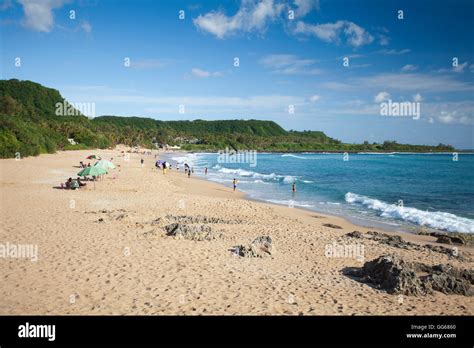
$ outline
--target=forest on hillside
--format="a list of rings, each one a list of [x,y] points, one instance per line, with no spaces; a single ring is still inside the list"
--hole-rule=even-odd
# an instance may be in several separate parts
[[[379,152],[437,152],[454,151],[453,146],[442,144],[435,146],[400,144],[394,141],[387,141],[380,143],[347,144],[327,136],[322,131],[287,131],[273,121],[253,120],[226,120],[208,121],[204,120],[182,121],[163,121],[140,117],[103,116],[90,119],[75,110],[74,115],[68,116],[60,116],[56,114],[58,103],[74,108],[61,96],[60,92],[31,81],[12,80],[0,80],[0,158],[14,157],[17,152],[23,157],[55,152],[61,150],[96,148],[107,148],[120,144],[152,148],[158,144],[179,145],[183,150],[196,151],[219,151],[227,147],[236,150],[252,149],[258,151],[289,152],[315,151],[354,152],[362,151]],[[73,139],[77,144],[72,145],[67,139]]]

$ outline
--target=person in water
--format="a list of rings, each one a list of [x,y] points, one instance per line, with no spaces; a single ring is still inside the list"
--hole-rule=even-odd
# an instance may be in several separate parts
[[[233,182],[233,191],[235,192],[237,186],[237,182],[238,182],[234,177]]]
[[[293,194],[296,193],[296,185],[295,181],[292,185],[292,192]]]
[[[208,171],[208,169],[209,168],[205,167],[205,175],[207,175]]]

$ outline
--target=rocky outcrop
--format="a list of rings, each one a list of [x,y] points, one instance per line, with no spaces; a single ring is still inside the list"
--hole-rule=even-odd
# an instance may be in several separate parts
[[[422,264],[417,266],[421,271],[429,273],[425,280],[431,287],[434,291],[438,291],[447,294],[456,294],[468,296],[472,296],[474,294],[471,289],[471,285],[474,284],[474,270],[460,270],[455,268],[450,265],[445,265],[427,266]]]
[[[394,255],[385,255],[365,263],[363,267],[358,269],[347,269],[343,272],[348,276],[356,277],[359,281],[370,284],[376,288],[392,294],[414,295],[416,296],[432,294],[434,290],[447,294],[455,294],[467,296],[473,296],[472,285],[474,282],[474,274],[472,270],[462,270],[455,268],[450,265],[441,265],[431,266],[419,263],[413,263],[407,262]]]
[[[265,257],[274,255],[276,251],[272,238],[269,236],[258,236],[253,242],[248,245],[239,245],[234,248],[234,253],[240,256],[245,257]]]
[[[214,239],[218,237],[211,227],[207,225],[199,224],[189,224],[177,223],[173,223],[164,227],[168,236],[172,236],[178,239],[184,239],[198,241],[210,240]]]
[[[394,256],[386,255],[365,263],[362,268],[355,270],[350,270],[345,274],[357,277],[362,282],[371,284],[378,289],[387,291],[389,293],[393,294],[416,295],[424,295],[430,292],[417,276],[415,270],[406,262]]]
[[[171,221],[189,224],[201,223],[202,224],[239,224],[243,221],[239,219],[222,219],[222,218],[199,215],[192,216],[186,215],[172,216],[174,215],[167,215],[166,218]]]
[[[346,234],[347,237],[356,238],[364,238],[364,237],[363,233],[362,233],[358,231],[352,231],[354,232],[350,232]]]
[[[438,243],[449,244],[470,245],[470,246],[474,245],[474,236],[470,234],[460,233],[455,232],[447,233],[433,232],[425,231],[421,231],[417,234],[433,236],[437,238],[436,242]]]
[[[461,254],[457,249],[449,248],[443,246],[439,246],[430,244],[421,245],[410,242],[404,240],[400,236],[394,235],[390,235],[374,231],[369,231],[365,234],[358,231],[354,231],[349,233],[345,234],[346,237],[373,240],[390,246],[407,250],[417,250],[421,251],[426,250],[432,251],[444,254],[462,261],[466,259]]]

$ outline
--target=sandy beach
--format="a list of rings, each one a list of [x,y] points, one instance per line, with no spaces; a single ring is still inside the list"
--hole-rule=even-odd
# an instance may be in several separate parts
[[[356,240],[343,236],[352,231],[368,232],[366,228],[356,226],[341,218],[288,207],[267,204],[246,200],[241,192],[233,193],[231,188],[186,176],[174,170],[165,175],[154,168],[154,156],[133,154],[127,162],[118,150],[61,151],[56,154],[20,159],[2,159],[0,167],[1,222],[0,243],[38,245],[37,262],[27,258],[0,258],[0,314],[66,314],[225,315],[239,314],[262,315],[472,315],[474,311],[474,297],[436,293],[424,296],[404,296],[392,295],[355,280],[343,274],[345,267],[361,267],[364,262],[386,254],[398,255],[405,260],[433,265],[443,263],[466,269],[473,269],[472,248],[458,247],[465,260],[453,258],[441,253],[397,248],[368,239]],[[81,169],[74,167],[90,153],[95,153],[121,166],[94,185],[87,181],[87,187],[74,191],[53,188]],[[164,228],[180,216],[192,219],[211,226],[218,237],[212,240],[196,241],[175,238],[167,235]],[[249,243],[259,236],[271,236],[276,250],[269,258],[242,258],[232,251],[235,246]],[[363,260],[345,257],[327,257],[324,250],[327,245],[346,242],[364,244]],[[437,238],[401,233],[405,240],[422,245],[433,243]],[[140,167],[140,157],[145,159],[144,168]],[[342,228],[327,227],[323,224],[332,224]]]

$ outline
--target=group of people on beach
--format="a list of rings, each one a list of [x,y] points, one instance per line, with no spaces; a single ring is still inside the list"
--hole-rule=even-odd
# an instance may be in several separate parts
[[[70,177],[65,183],[61,183],[61,188],[75,190],[87,185],[87,184],[81,181],[80,177],[77,177],[77,179],[73,179]]]
[[[90,161],[87,165],[82,161],[80,161],[79,164],[81,168],[91,167]]]
[[[167,169],[171,170],[172,169],[172,165],[170,162],[159,160],[157,158],[157,155],[155,155],[155,160],[156,158],[155,166],[157,170],[161,169],[164,175],[165,174],[166,174]],[[184,163],[184,173],[190,178],[192,173],[193,175],[194,173],[194,168],[189,166],[188,163]],[[238,179],[234,178],[233,177],[232,184],[233,188],[233,192],[235,192],[237,188]],[[296,182],[293,182],[291,186],[291,190],[293,195],[295,195],[296,191]],[[142,169],[144,166],[144,160],[142,157],[140,161]],[[204,170],[204,175],[208,175],[208,169],[206,166]],[[180,163],[176,162],[176,170],[179,171],[179,164]]]

